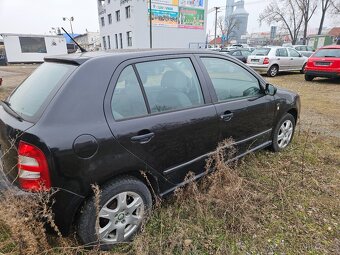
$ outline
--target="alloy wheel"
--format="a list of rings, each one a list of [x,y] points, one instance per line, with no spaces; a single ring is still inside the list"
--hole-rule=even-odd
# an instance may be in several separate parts
[[[100,242],[108,244],[112,244],[125,241],[129,239],[136,231],[140,225],[143,219],[144,215],[144,203],[142,197],[136,193],[132,192],[123,192],[118,194],[111,199],[100,209],[99,214],[99,224],[98,235]]]
[[[285,148],[290,142],[292,137],[293,131],[293,124],[291,120],[287,120],[283,122],[279,130],[277,139],[278,147],[281,149]]]

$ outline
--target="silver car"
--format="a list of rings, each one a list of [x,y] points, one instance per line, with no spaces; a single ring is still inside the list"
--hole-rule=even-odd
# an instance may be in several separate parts
[[[247,65],[251,67],[257,71],[261,73],[265,72],[269,76],[273,77],[277,75],[280,71],[299,71],[304,74],[304,68],[308,59],[308,58],[304,56],[298,52],[294,49],[289,47],[269,46],[267,47],[259,48],[254,50],[247,60]]]
[[[313,47],[305,45],[296,45],[292,46],[292,47],[304,56],[308,57],[309,58],[315,51]]]

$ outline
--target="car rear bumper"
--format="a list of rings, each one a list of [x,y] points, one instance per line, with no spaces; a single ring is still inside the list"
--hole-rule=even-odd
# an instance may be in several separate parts
[[[335,78],[340,78],[340,72],[329,72],[321,71],[309,70],[305,70],[305,74],[311,76],[318,77]]]
[[[269,67],[269,65],[261,65],[251,64],[247,63],[247,67],[248,66],[255,70],[259,72],[267,72]]]

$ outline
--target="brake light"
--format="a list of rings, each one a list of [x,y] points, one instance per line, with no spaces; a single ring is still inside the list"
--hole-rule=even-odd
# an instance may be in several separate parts
[[[263,61],[263,64],[269,64],[269,58],[267,57],[265,57]]]
[[[20,185],[23,190],[31,191],[35,191],[50,190],[51,186],[49,171],[47,161],[45,156],[43,152],[38,148],[26,142],[20,141],[18,151],[18,171],[19,181]]]

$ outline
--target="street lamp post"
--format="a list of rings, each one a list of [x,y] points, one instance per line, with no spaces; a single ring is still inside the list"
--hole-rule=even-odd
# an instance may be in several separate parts
[[[72,21],[74,21],[74,17],[73,16],[69,18],[65,17],[63,17],[64,22],[65,21],[67,20],[70,22],[71,32],[73,37],[74,33],[73,32]]]
[[[153,0],[149,0],[149,10],[150,8],[149,12],[150,11],[149,15],[149,19],[150,25],[149,23],[150,27],[150,32],[149,30],[150,34],[149,36],[150,38],[150,49],[152,49],[152,3],[151,1]]]

